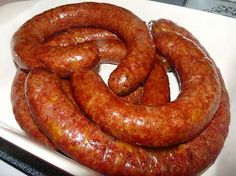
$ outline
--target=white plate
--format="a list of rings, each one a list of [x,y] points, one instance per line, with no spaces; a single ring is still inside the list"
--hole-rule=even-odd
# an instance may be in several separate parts
[[[235,164],[236,162],[236,154],[235,150],[236,146],[236,139],[233,134],[236,134],[236,121],[234,117],[236,113],[236,92],[235,94],[236,83],[234,75],[236,64],[236,20],[234,19],[217,15],[186,8],[149,1],[140,0],[138,1],[128,1],[108,0],[105,2],[116,4],[124,7],[132,11],[145,21],[149,21],[153,19],[163,18],[167,18],[172,20],[183,26],[192,32],[206,48],[219,67],[221,71],[231,98],[231,116],[232,116],[228,138],[222,151],[215,164],[206,171],[203,175],[208,176],[231,176],[235,174],[236,170]],[[10,44],[11,38],[14,32],[27,20],[33,16],[47,9],[70,2],[78,2],[78,0],[63,0],[51,1],[43,0],[35,1],[26,1],[13,3],[0,7],[0,53],[1,57],[0,62],[0,73],[1,77],[0,82],[0,136],[24,149],[41,158],[61,168],[74,175],[95,175],[96,173],[76,163],[64,156],[56,152],[51,151],[28,138],[19,127],[14,118],[11,107],[10,98],[10,90],[12,81],[16,70],[12,58]]]

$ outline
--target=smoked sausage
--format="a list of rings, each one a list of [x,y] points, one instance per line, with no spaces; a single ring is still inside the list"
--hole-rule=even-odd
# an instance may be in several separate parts
[[[121,7],[104,3],[86,2],[84,3],[70,4],[62,6],[46,11],[41,14],[37,15],[25,23],[15,34],[12,41],[15,61],[22,69],[31,69],[41,67],[51,68],[51,62],[48,61],[49,58],[45,58],[44,55],[48,56],[47,52],[54,51],[58,48],[53,47],[49,48],[42,45],[47,38],[56,33],[71,28],[81,26],[91,26],[100,28],[104,28],[111,31],[116,34],[124,41],[127,48],[127,54],[125,58],[111,74],[109,80],[109,85],[116,94],[123,95],[128,93],[138,87],[142,81],[144,81],[151,70],[154,60],[155,48],[149,31],[147,26],[144,22],[131,12]],[[66,71],[62,72],[60,69],[58,73],[62,76],[68,76],[71,72],[67,73]],[[54,68],[50,70],[57,72]],[[75,63],[69,66],[74,67]],[[39,54],[43,52],[43,56]],[[45,60],[49,62],[47,65]]]
[[[27,100],[33,113],[34,118],[42,131],[46,134],[60,150],[80,163],[102,173],[110,175],[143,175],[178,176],[194,175],[200,172],[210,165],[216,158],[223,146],[228,131],[229,119],[229,101],[227,92],[221,79],[222,92],[220,105],[213,119],[203,132],[195,138],[185,143],[164,149],[156,149],[150,150],[137,147],[131,145],[115,139],[107,135],[96,125],[79,112],[73,104],[63,93],[58,82],[59,78],[48,71],[38,70],[34,70],[29,75],[26,82],[27,90]]]
[[[23,72],[22,70],[18,69],[16,73],[12,84],[11,93],[11,101],[14,115],[16,120],[20,126],[29,136],[43,144],[48,146],[52,148],[56,148],[55,147],[46,136],[43,135],[34,122],[25,97],[25,91],[24,86],[25,80],[27,76],[27,73]]]
[[[162,106],[138,106],[125,103],[118,97],[105,85],[100,77],[94,71],[79,71],[74,73],[72,77],[72,84],[75,96],[81,107],[92,120],[100,125],[103,130],[116,137],[129,143],[138,145],[156,147],[172,145],[189,140],[199,134],[206,126],[210,121],[215,113],[219,105],[221,91],[220,90],[220,85],[216,67],[204,52],[194,43],[176,33],[161,33],[156,36],[156,45],[161,54],[164,55],[175,69],[179,77],[181,84],[181,92],[175,101]]]

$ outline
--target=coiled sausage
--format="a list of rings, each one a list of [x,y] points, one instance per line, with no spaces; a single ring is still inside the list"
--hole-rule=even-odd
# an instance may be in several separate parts
[[[156,36],[156,45],[158,50],[164,55],[177,71],[181,84],[181,93],[175,101],[162,106],[138,106],[127,104],[122,101],[106,87],[101,78],[92,71],[79,71],[73,74],[72,79],[75,95],[81,107],[86,113],[94,121],[100,125],[103,130],[116,137],[132,144],[148,146],[166,146],[175,144],[189,140],[199,134],[206,126],[210,121],[215,113],[219,105],[221,91],[220,90],[220,85],[216,67],[204,52],[196,44],[189,40],[184,38],[176,33],[161,33]]]
[[[103,133],[99,127],[95,125],[83,115],[79,113],[75,107],[62,92],[58,83],[58,78],[54,75],[46,71],[38,70],[31,72],[27,79],[27,99],[29,103],[35,119],[44,133],[49,137],[58,148],[66,154],[80,163],[85,165],[102,173],[110,175],[160,175],[164,176],[187,175],[194,175],[205,169],[210,164],[215,160],[222,147],[227,134],[229,122],[229,99],[223,82],[221,82],[222,86],[221,103],[213,119],[203,132],[198,136],[189,142],[161,150],[156,149],[150,150],[130,145],[110,137]]]
[[[34,17],[23,25],[15,34],[13,40],[13,50],[15,53],[15,60],[20,67],[24,69],[30,69],[40,67],[45,67],[45,62],[49,59],[44,57],[50,50],[55,52],[56,48],[55,47],[49,48],[41,45],[47,38],[53,34],[73,27],[84,26],[91,26],[108,29],[118,35],[125,42],[127,49],[126,59],[114,70],[109,79],[109,84],[113,91],[119,94],[126,94],[139,86],[141,82],[145,79],[151,70],[154,62],[154,56],[155,52],[154,45],[147,27],[145,23],[131,12],[123,8],[111,4],[89,2],[85,3],[71,4],[55,8],[47,11]],[[68,76],[68,72],[59,70],[59,74],[62,76]],[[73,68],[75,64],[73,63],[68,65]],[[49,63],[48,63],[47,67],[51,68]],[[56,72],[53,68],[52,70]]]

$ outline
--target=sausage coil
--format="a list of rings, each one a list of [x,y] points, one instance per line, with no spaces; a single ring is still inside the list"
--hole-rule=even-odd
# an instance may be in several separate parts
[[[108,29],[116,34],[125,42],[127,49],[127,55],[123,62],[120,63],[116,70],[114,70],[109,79],[109,84],[112,90],[118,94],[126,94],[138,87],[141,82],[145,79],[151,70],[154,60],[155,48],[151,36],[145,23],[131,12],[123,8],[114,5],[102,3],[84,2],[86,3],[71,4],[58,7],[47,11],[34,17],[23,25],[15,34],[13,40],[13,50],[15,54],[15,61],[22,69],[31,69],[41,67],[46,67],[59,74],[62,76],[67,76],[76,68],[81,68],[77,62],[81,62],[75,56],[72,63],[70,59],[66,58],[64,59],[68,62],[67,71],[63,70],[59,66],[59,70],[55,69],[48,60],[48,52],[52,51],[57,53],[57,47],[48,47],[42,46],[42,43],[53,34],[73,27],[84,26],[90,26]],[[64,69],[63,64],[59,63],[55,60],[56,65],[62,66]],[[136,72],[138,67],[139,73]],[[66,52],[65,56],[69,56]],[[96,64],[92,64],[92,68]],[[113,18],[106,18],[111,16]],[[88,68],[89,64],[85,66]]]
[[[190,176],[200,174],[215,161],[223,146],[227,136],[230,119],[230,108],[228,94],[220,72],[210,55],[195,37],[188,31],[169,20],[161,19],[149,22],[149,27],[140,19],[131,12],[120,7],[104,3],[85,2],[76,4],[69,4],[45,11],[26,22],[15,34],[12,41],[14,58],[19,68],[12,84],[11,99],[15,117],[21,127],[28,135],[42,143],[62,152],[76,161],[106,175]],[[95,69],[100,62],[118,64],[117,68],[110,76],[107,87]],[[175,100],[170,101],[170,94],[168,78],[166,72],[171,70],[176,72],[180,86],[180,93]]]

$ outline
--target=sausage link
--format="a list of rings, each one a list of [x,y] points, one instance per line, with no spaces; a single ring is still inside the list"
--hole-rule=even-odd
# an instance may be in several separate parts
[[[115,34],[103,29],[87,27],[81,27],[79,28],[74,28],[63,32],[57,33],[45,41],[45,45],[54,46],[72,46],[80,44],[86,42],[94,42],[98,49],[99,53],[99,57],[103,63],[120,63],[120,62],[125,56],[127,52],[124,44]],[[167,71],[171,71],[171,67],[167,60],[162,57],[163,56],[157,55],[156,54],[156,59],[158,63],[162,65],[165,69]],[[106,59],[109,58],[109,60]]]
[[[175,101],[162,106],[140,106],[128,104],[122,101],[106,87],[101,78],[94,71],[79,71],[73,74],[72,79],[72,84],[75,94],[75,96],[81,107],[86,113],[94,121],[100,125],[103,130],[116,137],[132,144],[147,146],[166,146],[175,144],[189,140],[199,134],[206,126],[210,121],[218,108],[220,99],[220,84],[216,69],[214,65],[200,48],[192,42],[175,33],[161,33],[155,37],[157,48],[167,58],[177,71],[181,84],[181,93]]]
[[[98,53],[98,49],[95,47],[97,46],[92,43],[82,43],[81,45],[75,46],[57,47],[59,46],[51,47],[45,46],[45,45],[39,48],[35,53],[35,58],[39,57],[42,62],[44,63],[45,67],[50,67],[50,69],[63,77],[67,77],[72,73],[77,70],[83,68],[95,68],[99,63]]]
[[[98,40],[94,42],[98,49],[99,53],[99,57],[102,63],[105,63],[118,64],[124,60],[127,53],[127,52],[126,48],[123,42],[119,40]]]
[[[79,162],[95,170],[108,175],[136,175],[185,176],[189,176],[194,175],[202,171],[214,161],[219,153],[222,147],[227,134],[229,122],[229,102],[228,95],[221,77],[221,86],[222,92],[220,105],[212,121],[200,135],[188,142],[165,149],[156,149],[150,150],[130,145],[106,135],[97,125],[95,125],[78,111],[71,101],[63,94],[58,83],[59,78],[49,72],[40,70],[35,70],[30,73],[26,81],[27,91],[27,100],[33,113],[35,119],[44,133],[59,147],[62,152]]]
[[[56,149],[56,147],[50,141],[38,128],[34,121],[25,97],[25,80],[28,74],[20,69],[18,69],[16,73],[12,84],[11,91],[11,100],[13,111],[15,118],[22,130],[26,132],[27,135],[39,142],[54,149]],[[63,91],[67,96],[74,104],[74,105],[78,108],[73,97],[72,92],[72,88],[69,80],[63,79],[61,79],[61,86]]]
[[[155,48],[149,31],[145,23],[131,12],[123,8],[111,4],[88,2],[86,3],[71,4],[58,7],[47,11],[34,17],[26,23],[15,33],[12,44],[16,62],[21,68],[28,69],[41,67],[45,67],[44,63],[45,61],[44,57],[39,55],[35,58],[37,51],[40,50],[44,53],[48,52],[48,50],[55,50],[46,48],[43,44],[46,39],[53,34],[67,29],[79,26],[90,26],[107,29],[118,35],[124,41],[127,48],[127,54],[125,58],[111,74],[109,80],[109,84],[113,91],[119,94],[126,94],[138,87],[141,82],[145,79],[151,70],[154,60]]]
[[[164,68],[166,72],[172,72],[173,70],[172,66],[170,64],[164,57],[157,53],[156,52],[156,56],[155,59],[156,57],[156,62]]]
[[[11,101],[14,115],[16,120],[20,126],[29,136],[43,144],[48,146],[52,148],[56,147],[50,142],[48,138],[44,136],[35,124],[32,118],[32,116],[25,98],[25,94],[24,93],[25,91],[24,86],[25,80],[27,76],[27,73],[23,72],[22,70],[18,69],[16,73],[12,84],[11,93]]]
[[[76,28],[71,28],[65,31],[60,32],[53,35],[48,38],[45,42],[46,45],[53,46],[71,46],[80,44],[85,42],[89,42],[99,40],[119,40],[119,38],[113,33],[107,30],[98,28],[88,27],[80,27]]]
[[[70,29],[66,31],[58,33],[59,34],[54,35],[47,40],[46,39],[45,45],[52,46],[72,46],[79,45],[82,43],[90,43],[97,47],[98,49],[98,56],[102,63],[113,63],[118,64],[125,56],[127,52],[126,47],[122,41],[113,33],[104,29],[84,27],[79,27],[81,28],[76,28]]]
[[[179,26],[175,23],[170,20],[164,19],[160,19],[156,20],[153,20],[149,22],[149,26],[153,35],[154,36],[161,32],[172,32],[177,33],[184,36],[189,39],[193,41],[197,44],[203,48],[202,45],[200,45],[199,41],[187,30],[184,28],[180,26]],[[171,68],[171,64],[166,60],[167,59],[161,58],[165,64],[165,66],[169,71],[173,70]]]
[[[138,89],[131,93],[123,97],[122,96],[123,100],[129,103],[138,105],[142,104],[143,105],[163,105],[170,102],[170,97],[169,80],[166,71],[162,66],[157,63],[155,63],[153,68],[146,81],[144,82],[144,86],[140,86]]]
[[[169,80],[165,70],[162,66],[161,64],[155,63],[153,68],[144,85],[143,95],[142,96],[141,100],[141,104],[146,105],[163,105],[169,102],[170,100],[170,95]]]
[[[170,20],[164,19],[161,19],[157,20],[153,20],[149,22],[149,25],[151,29],[153,36],[157,35],[162,32],[172,32],[177,33],[193,41],[197,44],[202,48],[204,47],[200,44],[200,43],[189,31],[173,22]]]

